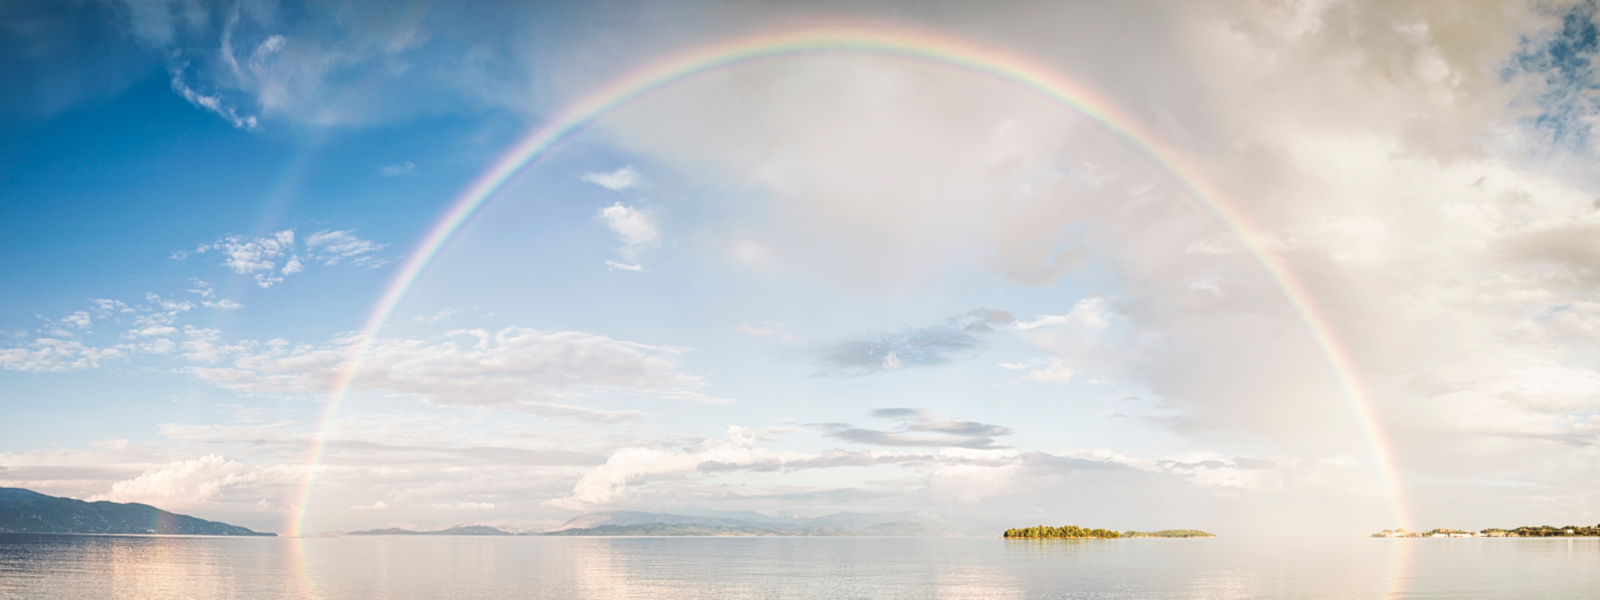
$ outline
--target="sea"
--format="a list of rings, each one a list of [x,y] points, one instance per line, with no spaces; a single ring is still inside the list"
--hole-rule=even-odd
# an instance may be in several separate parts
[[[0,534],[0,599],[353,599],[457,600],[476,599],[996,599],[1053,598],[1086,599],[1600,599],[1600,539],[1227,539],[1015,540],[963,538],[773,537],[678,538],[660,537],[406,537],[258,538]]]

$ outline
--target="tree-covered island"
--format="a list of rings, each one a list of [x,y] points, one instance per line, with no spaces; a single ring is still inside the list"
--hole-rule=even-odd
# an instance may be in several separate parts
[[[1476,532],[1448,529],[1439,529],[1423,532],[1409,532],[1404,529],[1386,530],[1371,535],[1371,537],[1392,538],[1451,538],[1474,537],[1600,537],[1600,524],[1593,526],[1568,525],[1563,527],[1541,526],[1527,526],[1508,529],[1491,528]]]
[[[1131,538],[1210,538],[1216,535],[1197,530],[1166,530],[1151,532],[1128,531],[1122,532],[1107,529],[1087,528],[1071,525],[1057,527],[1039,526],[1011,529],[1006,530],[1003,537],[1009,539],[1108,539]]]

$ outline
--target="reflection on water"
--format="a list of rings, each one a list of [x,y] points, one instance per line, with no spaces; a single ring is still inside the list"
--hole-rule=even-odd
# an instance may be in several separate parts
[[[1010,598],[1186,598],[1191,599],[1432,598],[1593,598],[1600,589],[1600,539],[1245,540],[1040,540],[877,538],[680,538],[372,537],[310,539],[89,536],[0,534],[0,598],[107,599],[401,599],[432,600],[520,598],[670,599],[865,598],[993,599]]]

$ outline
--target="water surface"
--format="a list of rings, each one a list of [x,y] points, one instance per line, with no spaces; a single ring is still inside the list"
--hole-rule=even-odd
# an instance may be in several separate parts
[[[1376,539],[1286,540],[1234,539],[1020,540],[945,538],[609,538],[539,537],[364,537],[303,539],[40,535],[0,534],[0,599],[388,599],[405,600],[565,598],[739,599],[846,598],[1010,599],[1015,598],[1126,599],[1468,599],[1485,598],[1592,599],[1600,596],[1600,539]]]

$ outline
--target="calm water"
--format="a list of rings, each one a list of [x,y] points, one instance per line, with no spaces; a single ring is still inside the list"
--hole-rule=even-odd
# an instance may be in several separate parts
[[[691,538],[391,537],[284,539],[58,536],[0,534],[0,598],[114,599],[119,598],[311,599],[742,598],[1180,598],[1184,599],[1437,598],[1595,599],[1600,596],[1600,540],[1465,539],[1417,540],[1156,540],[1008,541],[996,539],[843,538]]]

